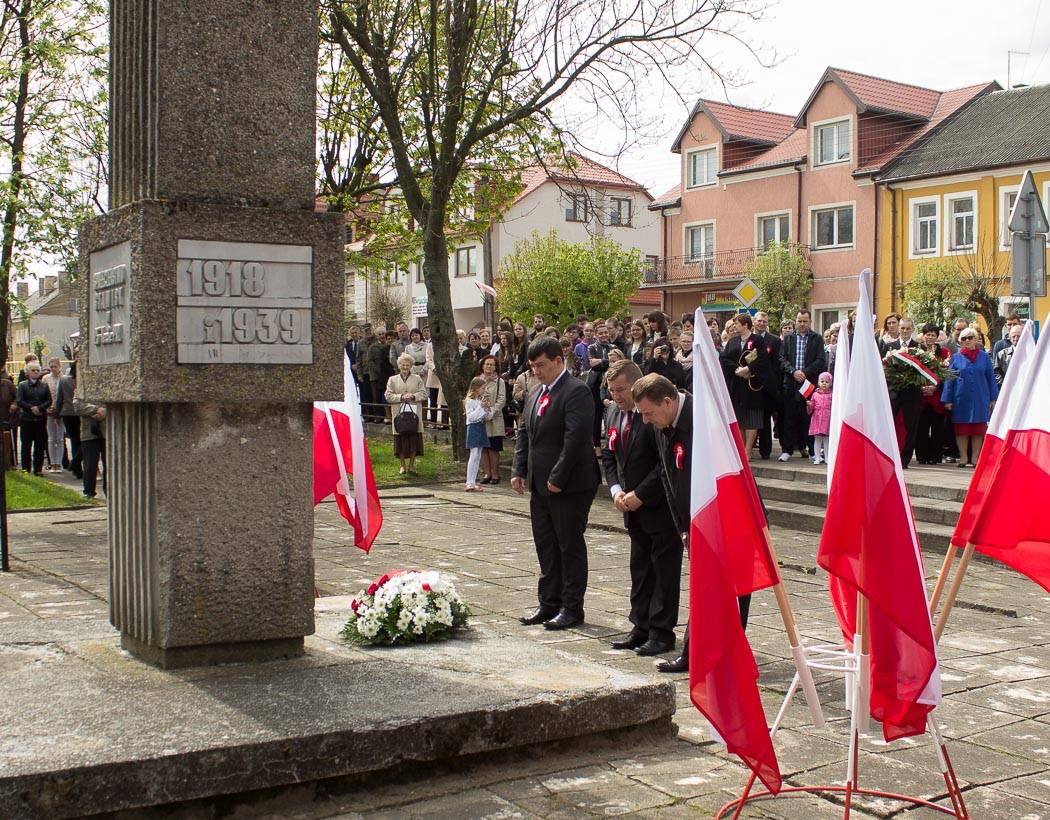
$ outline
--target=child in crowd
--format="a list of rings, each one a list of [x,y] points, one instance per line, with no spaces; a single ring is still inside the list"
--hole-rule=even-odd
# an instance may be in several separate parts
[[[818,389],[807,402],[807,412],[811,414],[809,435],[814,436],[814,444],[812,458],[814,464],[826,463],[826,459],[830,430],[832,394],[832,375],[828,372],[822,372],[818,380]]]
[[[477,481],[483,449],[490,446],[485,424],[492,416],[491,409],[484,406],[483,397],[488,383],[485,378],[478,376],[471,381],[465,403],[465,410],[467,426],[466,445],[470,452],[468,460],[465,492],[478,492],[482,490]]]

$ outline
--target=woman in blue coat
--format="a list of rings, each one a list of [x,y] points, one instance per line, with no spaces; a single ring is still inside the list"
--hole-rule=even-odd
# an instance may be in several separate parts
[[[977,460],[982,446],[991,412],[998,397],[998,388],[995,381],[991,359],[984,350],[977,348],[977,334],[975,329],[967,328],[959,335],[960,351],[950,360],[950,368],[959,372],[958,379],[947,381],[944,387],[942,400],[945,408],[950,412],[959,449],[959,467],[973,467]],[[967,460],[968,448],[972,445],[972,452]]]

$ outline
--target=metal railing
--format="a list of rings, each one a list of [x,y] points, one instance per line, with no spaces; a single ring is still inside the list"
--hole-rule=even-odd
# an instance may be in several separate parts
[[[655,260],[652,265],[646,268],[642,287],[659,287],[674,284],[697,284],[705,282],[739,279],[744,276],[746,266],[764,254],[764,248],[743,248],[716,252],[697,256],[684,256],[666,257]],[[810,246],[794,243],[782,243],[781,247],[793,255],[800,255],[808,261]]]

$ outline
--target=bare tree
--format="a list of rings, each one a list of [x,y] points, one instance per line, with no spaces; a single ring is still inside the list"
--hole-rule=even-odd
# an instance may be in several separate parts
[[[972,251],[950,258],[962,284],[967,308],[982,318],[988,330],[989,339],[996,340],[1001,337],[1006,318],[1001,315],[1000,306],[1001,298],[1010,294],[1010,260],[1008,254],[997,247],[997,239],[983,233],[977,240]]]
[[[655,81],[668,78],[694,88],[702,81],[726,76],[707,57],[710,40],[720,36],[740,42],[733,25],[758,15],[762,8],[751,0],[408,0],[324,0],[327,22],[321,37],[341,50],[343,69],[352,76],[353,95],[345,104],[351,109],[363,106],[346,135],[354,147],[340,153],[345,196],[373,186],[386,168],[419,237],[437,369],[450,406],[460,406],[468,375],[458,356],[449,279],[448,226],[480,179],[499,185],[524,165],[554,156],[564,162],[573,132],[557,121],[571,106],[582,112],[581,119],[611,121],[625,128],[638,121],[638,101],[650,93]],[[462,449],[463,421],[453,414],[453,441]],[[472,208],[473,220],[482,223],[492,208]],[[486,189],[487,206],[497,207],[500,197]],[[373,139],[372,121],[381,125],[381,138]]]

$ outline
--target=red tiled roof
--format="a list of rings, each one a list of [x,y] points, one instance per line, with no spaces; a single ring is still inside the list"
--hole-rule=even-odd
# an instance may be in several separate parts
[[[862,104],[864,109],[874,109],[881,112],[910,115],[927,119],[933,115],[941,96],[940,92],[929,89],[839,69],[831,68],[828,73],[834,73]]]
[[[649,206],[650,210],[670,205],[681,199],[681,185],[678,184],[654,200]]]
[[[628,301],[630,305],[641,305],[660,306],[662,302],[661,294],[657,290],[647,289],[645,290],[639,290],[634,296],[630,297]]]
[[[974,98],[998,88],[997,82],[989,82],[958,89],[949,90],[938,95],[939,99],[930,120],[918,129],[870,160],[865,166],[857,169],[854,173],[860,175],[876,172],[907,149],[915,144]]]
[[[807,132],[805,128],[797,128],[789,136],[777,145],[758,155],[746,163],[734,166],[721,172],[719,176],[727,176],[769,167],[775,167],[805,161],[808,147],[807,140]]]
[[[698,113],[707,113],[726,141],[740,140],[773,144],[779,142],[789,134],[793,127],[793,116],[768,111],[746,108],[725,103],[701,99],[696,103],[672,144],[672,152],[679,153],[681,146],[681,142]]]
[[[750,109],[719,102],[702,101],[731,139],[741,139],[777,143],[790,134],[793,129],[793,116],[754,109]]]
[[[613,187],[637,191],[650,196],[644,186],[613,170],[575,152],[569,152],[575,163],[575,167],[569,167],[564,164],[550,165],[546,167],[540,166],[530,166],[522,170],[521,179],[523,187],[513,204],[519,202],[548,181],[558,182],[573,185],[592,185],[602,187]]]

